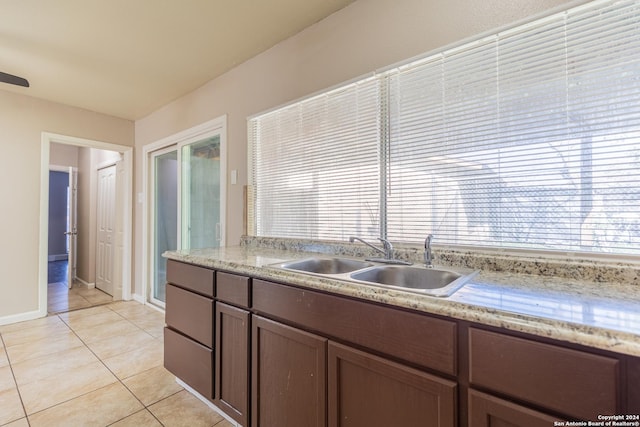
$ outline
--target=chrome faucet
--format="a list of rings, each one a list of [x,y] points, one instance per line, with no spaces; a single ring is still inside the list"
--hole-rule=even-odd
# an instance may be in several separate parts
[[[425,266],[428,268],[433,268],[433,255],[432,251],[431,244],[433,238],[432,234],[427,235],[427,236],[425,240],[424,247],[424,256]]]
[[[383,244],[383,249],[379,248],[368,242],[358,237],[352,236],[348,239],[352,243],[356,241],[360,241],[362,243],[383,254],[385,259],[389,260],[393,259],[393,247],[391,243],[386,239],[378,238]]]

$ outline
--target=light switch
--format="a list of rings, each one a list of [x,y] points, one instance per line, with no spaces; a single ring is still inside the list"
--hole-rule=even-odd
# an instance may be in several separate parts
[[[142,204],[144,200],[144,193],[140,192],[138,193],[137,194],[137,200],[139,204]]]
[[[231,184],[233,185],[237,184],[237,179],[238,173],[237,175],[237,170],[233,169],[235,170],[231,170]]]

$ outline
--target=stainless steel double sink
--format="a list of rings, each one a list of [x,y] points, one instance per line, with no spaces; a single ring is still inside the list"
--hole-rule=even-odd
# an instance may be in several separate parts
[[[473,278],[479,272],[477,271],[466,275],[446,270],[416,266],[394,265],[382,265],[371,262],[347,258],[333,257],[312,257],[310,258],[282,263],[276,266],[281,269],[314,275],[400,290],[408,291],[438,297],[448,297]]]

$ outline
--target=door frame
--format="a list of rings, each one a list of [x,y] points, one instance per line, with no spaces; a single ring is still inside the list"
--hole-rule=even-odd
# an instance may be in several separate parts
[[[51,143],[55,143],[120,152],[123,156],[125,174],[124,179],[124,201],[121,207],[124,220],[124,244],[122,260],[122,300],[131,300],[132,247],[133,171],[133,153],[134,147],[126,146],[100,141],[46,132],[41,133],[41,168],[40,191],[39,257],[38,261],[39,301],[38,313],[37,317],[43,317],[47,315],[47,266],[49,175],[50,147]]]
[[[142,270],[142,295],[133,295],[134,299],[143,304],[150,304],[149,298],[150,284],[152,280],[150,268],[151,264],[150,260],[152,247],[151,242],[152,231],[150,227],[154,224],[151,218],[152,212],[151,198],[153,181],[150,176],[152,169],[150,165],[151,153],[175,145],[178,152],[178,162],[181,163],[180,145],[197,141],[214,133],[220,135],[221,180],[220,185],[221,215],[220,219],[222,224],[221,231],[221,246],[225,246],[226,238],[226,215],[227,201],[226,196],[227,192],[226,183],[227,159],[227,116],[226,114],[143,146],[142,165],[142,188],[144,192],[142,207],[142,260],[141,264]],[[180,211],[181,201],[180,197],[181,185],[178,184],[178,227],[181,228],[181,218]],[[178,235],[178,246],[182,244],[179,230]]]

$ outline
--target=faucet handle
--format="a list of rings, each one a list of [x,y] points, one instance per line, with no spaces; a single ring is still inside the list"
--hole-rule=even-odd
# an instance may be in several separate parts
[[[378,238],[382,243],[385,251],[385,255],[386,259],[392,259],[394,254],[393,253],[393,247],[390,241],[386,239],[382,238]]]

